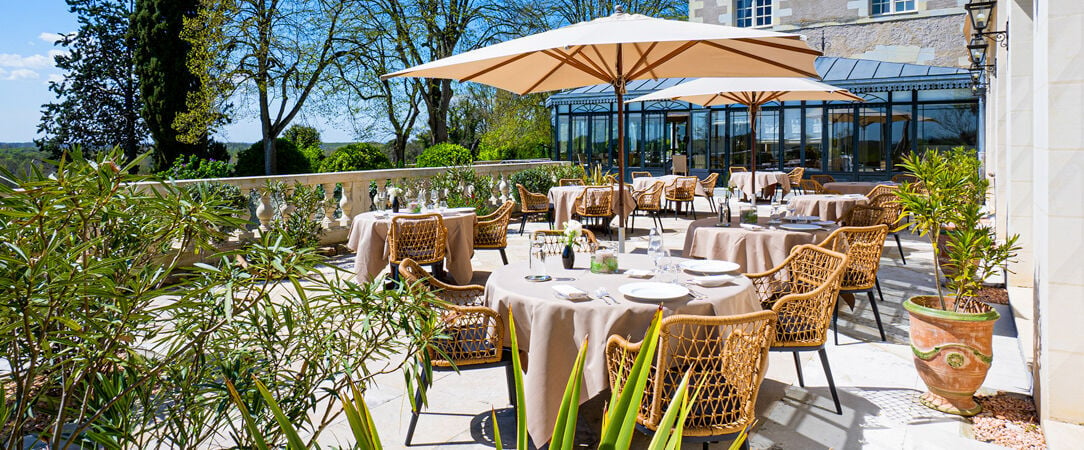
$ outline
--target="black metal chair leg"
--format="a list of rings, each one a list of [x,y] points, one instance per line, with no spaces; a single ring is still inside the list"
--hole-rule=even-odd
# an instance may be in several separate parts
[[[876,288],[881,301],[882,302],[884,302],[884,297],[880,287],[879,278],[875,278]]]
[[[799,384],[800,387],[804,387],[804,379],[799,355],[797,351],[792,352],[797,373]]]
[[[839,305],[838,298],[836,304],[833,314],[832,325],[834,336],[834,341],[835,345],[839,345],[838,342],[838,325]]]
[[[663,224],[661,218],[661,214],[657,212],[656,212],[654,216],[654,218],[658,223],[658,229],[660,233],[662,233],[664,229]]]
[[[522,235],[524,231],[526,223],[528,219],[529,213],[523,213],[521,221],[521,226],[519,232],[520,235]]]
[[[509,263],[506,254],[505,248],[501,248],[499,249],[498,249],[504,265],[508,265]]]
[[[405,446],[412,446],[412,440],[420,414],[420,410],[422,406],[422,393],[420,388],[416,387],[415,389],[414,402],[415,408],[412,408],[411,415],[411,419],[408,426],[407,434],[405,440]],[[418,381],[424,385],[428,385],[428,378],[423,374],[421,380]]]
[[[433,276],[439,279],[445,279],[444,261],[439,261],[432,264],[432,270]]]
[[[390,271],[391,279],[395,282],[399,282],[400,280],[398,266],[398,264],[391,263],[389,271]]]
[[[506,366],[506,380],[510,403],[513,408],[517,407],[516,394],[515,380],[514,371],[514,366],[510,360]],[[507,352],[511,350],[506,349]]]
[[[697,219],[697,217],[694,202],[692,201],[689,202],[689,207],[692,213],[694,221],[695,220]]]
[[[630,215],[629,222],[626,227],[626,231],[630,231],[635,228],[634,223],[635,223],[636,211],[638,210],[634,210]]]
[[[882,323],[877,304],[874,297],[872,290],[867,291],[868,297],[871,303],[872,309],[874,313],[876,322],[880,333],[881,340],[886,342],[886,335]]]
[[[893,233],[893,235],[897,244],[898,249],[902,262],[903,265],[906,265],[906,259],[903,251],[901,242],[898,233]]]
[[[825,349],[821,348],[818,352],[820,357],[833,399],[836,409],[836,414],[842,415],[842,410],[829,364]]]
[[[702,445],[702,449],[705,450],[709,450],[709,443],[707,442],[703,442]]]

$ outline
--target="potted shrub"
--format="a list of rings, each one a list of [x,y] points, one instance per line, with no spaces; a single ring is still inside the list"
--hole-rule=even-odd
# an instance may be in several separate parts
[[[970,416],[982,411],[972,396],[982,384],[992,361],[992,336],[994,323],[1000,316],[989,305],[973,298],[985,277],[1012,258],[1018,249],[1016,235],[999,244],[992,229],[982,224],[983,204],[989,183],[982,175],[976,153],[960,147],[947,152],[929,150],[920,156],[906,156],[902,165],[920,181],[903,185],[897,193],[905,215],[910,214],[912,221],[899,229],[910,227],[929,240],[934,253],[936,296],[916,296],[903,303],[910,316],[910,334],[915,366],[929,390],[920,398],[923,405],[948,413]],[[947,277],[946,290],[942,286],[942,274]]]

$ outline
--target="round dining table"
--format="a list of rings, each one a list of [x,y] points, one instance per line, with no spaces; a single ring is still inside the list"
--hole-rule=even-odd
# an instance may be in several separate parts
[[[877,185],[896,186],[900,184],[889,181],[859,181],[857,182],[832,182],[826,183],[822,186],[827,190],[833,190],[841,193],[842,194],[857,194],[865,196]]]
[[[676,175],[662,175],[664,176],[650,177],[642,177],[634,178],[632,183],[635,190],[640,191],[650,188],[656,181],[662,181],[664,186],[670,185],[673,181],[682,176]],[[705,191],[703,185],[698,181],[695,185],[695,195],[701,197],[705,196]]]
[[[573,270],[564,270],[558,258],[549,258],[545,265],[553,280],[540,283],[527,281],[524,277],[532,272],[527,262],[515,263],[497,268],[490,276],[485,289],[486,303],[507,321],[510,314],[514,317],[519,348],[528,357],[524,381],[527,427],[536,444],[541,445],[550,439],[565,388],[580,347],[586,343],[587,347],[579,402],[584,402],[609,388],[605,356],[606,340],[613,335],[625,336],[634,342],[642,340],[660,303],[628,299],[618,291],[622,285],[649,280],[634,279],[622,273],[596,275],[588,270],[589,257],[578,254]],[[683,314],[716,316],[748,313],[762,310],[750,280],[744,277],[737,277],[733,281],[718,287],[689,287],[698,298],[688,296],[661,302],[664,315]],[[590,293],[600,287],[605,287],[612,298],[605,300],[595,297],[583,300],[570,300],[557,297],[553,288],[557,285],[570,285]],[[619,272],[629,269],[650,269],[654,264],[648,255],[619,254]],[[691,276],[680,273],[677,281],[687,281]],[[677,263],[685,258],[673,258]],[[506,335],[505,345],[511,345]]]
[[[795,214],[805,216],[817,216],[826,221],[837,221],[845,213],[856,205],[864,205],[868,203],[868,197],[856,194],[839,195],[829,194],[817,194],[815,195],[802,195],[794,196],[789,199],[790,205],[794,207]]]
[[[754,188],[752,172],[735,172],[730,174],[729,187],[738,187],[749,199],[756,198],[757,193],[769,186],[777,184],[781,184],[784,195],[790,192],[791,188],[791,181],[787,173],[774,171],[757,171],[755,178],[755,190]]]
[[[730,227],[719,227],[717,218],[701,219],[691,223],[687,231],[683,255],[688,257],[731,261],[738,264],[744,273],[761,273],[779,265],[788,257],[792,248],[804,244],[815,244],[823,241],[834,227],[822,227],[814,231],[791,231],[768,224],[768,218],[761,217],[759,221],[760,230],[749,229],[738,225],[736,219]]]
[[[356,252],[355,269],[358,282],[372,281],[390,263],[390,248],[388,237],[392,217],[396,215],[409,215],[401,213],[395,214],[372,211],[359,214],[354,218],[347,244],[348,248]],[[447,231],[445,263],[444,268],[456,283],[462,285],[469,284],[473,276],[471,261],[473,254],[473,241],[474,227],[477,217],[474,212],[464,213],[444,212],[443,221]]]
[[[583,191],[586,186],[554,186],[548,192],[548,197],[554,206],[554,223],[556,227],[561,228],[566,221],[572,217],[573,207],[575,200]],[[626,188],[624,205],[620,213],[626,217],[635,209],[636,205],[635,200],[632,195],[631,189]],[[616,214],[618,208],[617,203],[618,188],[614,185],[614,194],[612,206]]]

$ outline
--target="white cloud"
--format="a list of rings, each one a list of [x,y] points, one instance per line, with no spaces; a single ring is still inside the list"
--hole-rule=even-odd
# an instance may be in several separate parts
[[[29,69],[16,69],[7,73],[2,79],[7,80],[13,80],[36,79],[41,76],[36,72]]]
[[[58,83],[64,80],[64,76],[59,74],[49,74],[46,80],[45,81],[47,85],[50,82],[56,82]]]
[[[44,33],[39,34],[39,39],[48,43],[53,44],[55,43],[64,37],[63,35],[56,33],[46,32],[42,32]]]
[[[39,54],[24,56],[18,54],[0,53],[0,67],[19,68],[25,68],[29,69],[38,68],[45,68],[53,65],[53,59],[48,56]]]

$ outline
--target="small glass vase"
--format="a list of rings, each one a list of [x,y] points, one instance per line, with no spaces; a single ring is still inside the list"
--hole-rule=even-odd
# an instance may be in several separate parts
[[[571,245],[566,245],[563,249],[561,254],[562,262],[564,269],[568,270],[572,270],[575,260],[575,253],[573,250]]]

